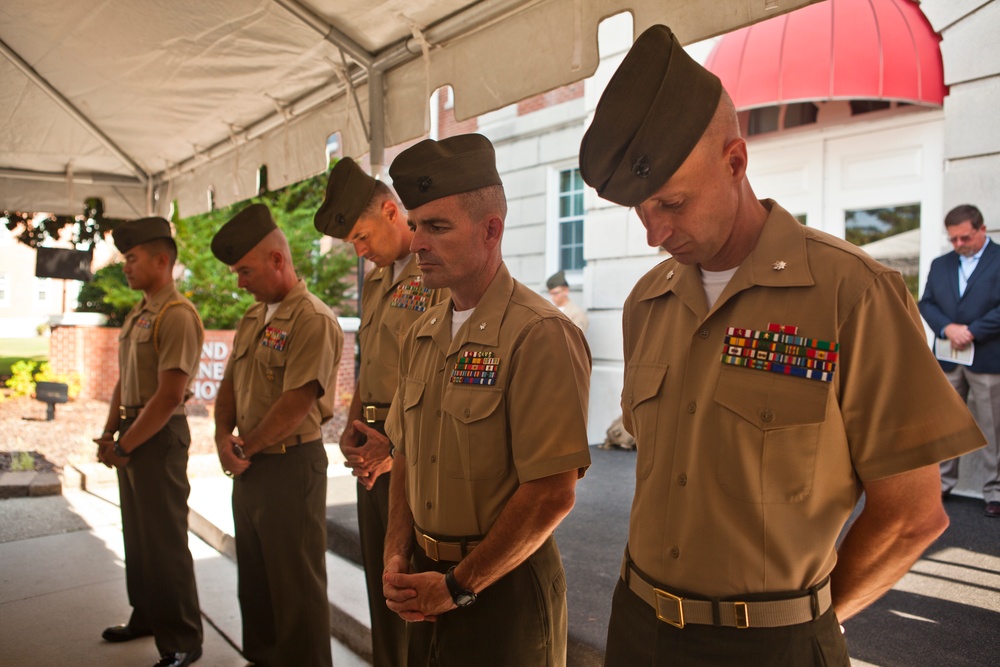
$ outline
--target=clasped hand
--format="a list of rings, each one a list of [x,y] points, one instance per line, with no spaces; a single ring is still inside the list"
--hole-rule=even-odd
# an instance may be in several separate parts
[[[392,460],[390,456],[390,443],[387,437],[379,431],[372,428],[360,420],[356,420],[352,422],[353,433],[345,433],[341,440],[340,447],[345,459],[345,466],[351,469],[352,473],[367,490],[372,489],[378,477],[392,468]],[[364,444],[359,444],[362,436],[367,440]]]
[[[112,434],[102,434],[101,437],[91,439],[98,445],[97,460],[109,468],[114,467],[122,468],[128,464],[129,458],[118,456],[114,451],[115,440]]]
[[[250,459],[242,459],[238,457],[234,448],[235,445],[243,446],[244,442],[241,438],[232,434],[227,434],[216,437],[216,441],[219,459],[224,472],[229,476],[236,478],[240,476],[250,467],[251,463]]]
[[[443,574],[436,572],[410,573],[406,560],[400,556],[394,556],[386,563],[383,575],[383,590],[388,608],[399,615],[402,619],[409,622],[424,621],[434,622],[440,614],[457,608],[453,601],[445,583]]]

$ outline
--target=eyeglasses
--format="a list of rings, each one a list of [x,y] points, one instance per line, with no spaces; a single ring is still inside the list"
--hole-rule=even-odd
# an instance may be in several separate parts
[[[966,244],[970,243],[973,239],[980,235],[980,230],[978,230],[972,234],[968,235],[956,236],[949,236],[948,239],[951,244],[956,245],[960,243],[962,244]]]

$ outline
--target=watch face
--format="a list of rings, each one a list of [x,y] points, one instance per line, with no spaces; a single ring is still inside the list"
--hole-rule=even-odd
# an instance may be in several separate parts
[[[461,588],[455,580],[453,575],[454,565],[445,573],[445,582],[448,589],[456,606],[461,607],[466,607],[474,603],[477,597],[475,593]]]

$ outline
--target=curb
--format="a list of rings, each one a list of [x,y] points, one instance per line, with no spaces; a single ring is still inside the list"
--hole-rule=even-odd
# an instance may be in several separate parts
[[[23,472],[6,472],[0,473],[0,499],[27,497],[36,497],[58,495],[62,494],[62,482],[58,473],[52,472],[42,472],[27,471]]]

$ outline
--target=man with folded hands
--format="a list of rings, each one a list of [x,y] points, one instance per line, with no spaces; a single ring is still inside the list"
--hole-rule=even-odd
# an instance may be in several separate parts
[[[221,383],[215,407],[216,443],[222,468],[234,478],[232,499],[239,580],[238,588],[243,624],[243,654],[258,667],[285,666],[328,667],[332,664],[325,555],[327,546],[326,521],[327,458],[320,425],[332,417],[344,334],[330,308],[309,292],[304,282],[296,276],[287,240],[264,204],[252,204],[226,223],[212,239],[212,253],[238,276],[238,285],[253,295],[257,303],[250,307],[237,326],[232,352]]]
[[[748,156],[733,104],[716,77],[687,56],[668,27],[657,24],[641,34],[606,87],[580,149],[580,174],[599,196],[632,209],[647,232],[647,243],[672,255],[640,279],[625,303],[623,317],[625,375],[622,402],[625,428],[636,437],[637,471],[625,558],[613,600],[606,652],[607,666],[656,665],[850,665],[840,625],[887,591],[948,525],[940,494],[937,462],[982,446],[984,437],[930,354],[917,308],[899,274],[875,262],[851,244],[800,224],[773,200],[756,198],[747,177]],[[863,491],[865,506],[838,549],[835,543]]]
[[[575,502],[575,485],[590,463],[586,426],[591,358],[583,333],[548,301],[512,278],[501,257],[501,244],[507,208],[491,142],[474,134],[420,142],[399,155],[389,169],[394,187],[409,212],[413,251],[427,288],[450,288],[452,298],[431,308],[415,323],[401,346],[398,390],[385,427],[396,450],[391,481],[389,530],[386,536],[384,590],[389,608],[408,621],[430,621],[430,646],[422,665],[504,665],[537,666],[565,664],[567,639],[566,583],[553,531]]]

